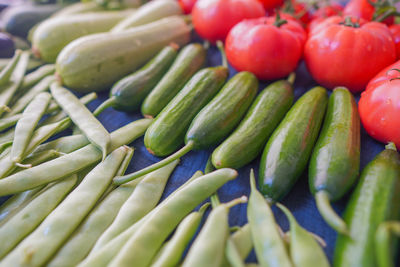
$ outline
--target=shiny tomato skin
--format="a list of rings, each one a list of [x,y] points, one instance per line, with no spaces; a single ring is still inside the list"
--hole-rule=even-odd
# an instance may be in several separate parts
[[[260,80],[272,80],[282,78],[286,76],[296,69],[298,63],[301,58],[304,44],[306,37],[306,33],[300,24],[291,20],[287,20],[287,23],[278,27],[274,25],[275,17],[265,17],[261,18],[245,20],[236,25],[230,32],[227,37],[225,47],[228,60],[233,67],[239,71],[249,71],[254,73]]]
[[[360,27],[356,28],[339,24],[345,19],[338,16],[333,16],[326,19],[317,25],[310,31],[308,40],[305,45],[304,56],[307,67],[314,79],[320,84],[328,88],[332,89],[337,86],[344,86],[353,92],[359,92],[364,90],[368,82],[372,78],[383,68],[393,63],[396,59],[396,54],[394,42],[386,25],[376,22],[367,22],[363,20],[359,20]]]
[[[400,24],[394,24],[390,26],[389,25],[389,29],[392,35],[393,40],[395,44],[396,48],[397,59],[400,59]]]
[[[281,6],[284,2],[284,0],[257,0],[262,3],[266,11],[269,11]]]
[[[231,28],[239,22],[245,19],[261,17],[265,15],[265,11],[261,3],[256,0],[198,0],[193,8],[192,13],[193,24],[196,31],[201,37],[208,40],[214,44],[218,39],[224,41]]]
[[[371,21],[373,17],[375,11],[375,7],[371,5],[368,1],[369,0],[350,0],[345,7],[343,13],[344,16],[350,16],[364,19],[368,21]],[[394,17],[390,17],[384,21],[385,24],[390,25],[394,23]],[[373,3],[377,0],[372,0]]]
[[[185,14],[190,14],[197,0],[179,0],[179,3],[181,7]]]
[[[400,89],[400,73],[394,69],[400,69],[400,61],[399,61],[384,69],[371,80],[366,89],[361,95],[359,103],[359,112],[362,123],[368,134],[375,139],[384,143],[393,142],[396,144],[397,148],[400,148]]]

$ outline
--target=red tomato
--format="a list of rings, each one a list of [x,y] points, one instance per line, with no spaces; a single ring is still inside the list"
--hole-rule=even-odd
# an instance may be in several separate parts
[[[310,32],[313,27],[319,23],[326,19],[325,18],[337,15],[342,15],[343,11],[343,7],[339,4],[335,2],[329,2],[329,3],[325,5],[320,7],[312,14],[311,21],[308,25],[308,29]]]
[[[179,0],[179,3],[181,7],[185,14],[190,14],[197,0]]]
[[[257,0],[262,3],[266,11],[269,11],[274,9],[282,5],[284,1],[285,0]]]
[[[343,12],[344,16],[350,16],[358,18],[362,18],[366,20],[371,21],[375,12],[375,7],[371,5],[368,1],[369,0],[350,0],[346,6],[345,7]],[[384,21],[387,25],[391,25],[394,21],[394,17],[390,17]],[[376,2],[376,0],[372,0],[372,2]]]
[[[203,38],[213,42],[220,40],[224,41],[231,28],[239,22],[245,19],[261,17],[265,15],[265,11],[261,3],[256,0],[199,0],[195,5],[192,11],[192,14],[194,27],[198,34]]]
[[[400,76],[400,72],[392,69],[400,69],[400,61],[399,61],[384,69],[371,80],[368,85],[366,90],[361,95],[359,106],[360,117],[364,127],[370,136],[384,143],[394,142],[399,149],[400,145],[400,89]]]
[[[333,88],[337,86],[344,86],[353,92],[358,92],[364,90],[368,82],[372,78],[383,68],[393,63],[396,59],[396,55],[395,46],[389,30],[386,25],[376,22],[367,22],[363,20],[352,19],[353,26],[343,24],[345,19],[338,16],[334,16],[326,19],[311,30],[307,41],[305,45],[304,56],[308,69],[315,80],[322,85],[329,88]]]
[[[276,17],[264,17],[261,18],[245,20],[235,26],[229,33],[227,37],[225,47],[228,60],[233,67],[239,71],[249,71],[254,73],[260,80],[271,80],[281,78],[286,76],[296,69],[298,63],[302,55],[304,43],[306,39],[306,33],[300,24],[292,20],[287,20],[285,24],[278,26],[274,25]]]
[[[306,25],[307,24],[311,21],[311,15],[306,4],[304,3],[298,2],[294,0],[291,0],[292,5],[294,9],[294,16],[298,18],[300,21]]]
[[[394,24],[390,26],[389,29],[392,35],[394,43],[395,43],[396,49],[397,59],[399,59],[400,57],[400,24]]]

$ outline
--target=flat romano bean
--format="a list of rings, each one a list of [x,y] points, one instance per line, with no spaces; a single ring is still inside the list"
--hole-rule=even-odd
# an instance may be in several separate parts
[[[48,151],[43,151],[39,153],[35,153],[35,154],[26,158],[22,163],[23,167],[18,167],[14,169],[12,173],[15,173],[24,169],[39,165],[40,164],[58,157],[62,155],[63,154],[55,150],[46,150]]]
[[[40,81],[45,77],[51,75],[55,73],[55,65],[53,64],[48,64],[41,66],[41,67],[25,76],[21,85],[21,86],[20,90],[23,92],[36,84]]]
[[[27,106],[22,115],[22,117],[17,123],[15,130],[14,138],[12,148],[10,154],[11,159],[16,163],[20,163],[23,159],[23,155],[26,154],[26,149],[31,139],[33,132],[44,113],[48,105],[51,98],[50,93],[42,92],[34,98],[32,102]]]
[[[70,191],[76,183],[78,178],[74,175],[68,178],[67,178],[48,186],[48,188],[29,203],[9,220],[9,221],[0,228],[0,237],[2,241],[0,244],[0,259],[4,257],[22,240],[33,231],[34,231],[39,224],[51,213]]]
[[[1,152],[0,156],[0,160],[6,157],[8,157],[11,150],[11,146],[8,147]]]
[[[241,227],[241,228],[231,235],[231,238],[240,256],[244,261],[250,253],[253,247],[253,241],[252,241],[250,225],[248,224],[247,224]]]
[[[84,219],[110,184],[112,179],[117,171],[126,154],[126,147],[120,147],[115,150],[101,163],[97,165],[65,199],[40,225],[37,229],[25,239],[10,253],[6,256],[0,264],[0,266],[42,266],[48,262],[51,258]]]
[[[395,261],[394,263],[395,258],[393,254],[392,248],[392,244],[391,235],[393,234],[399,237],[400,235],[400,221],[387,221],[380,224],[376,232],[375,239],[375,248],[377,263],[379,267],[395,267]]]
[[[164,267],[177,266],[181,260],[183,252],[195,234],[200,224],[202,218],[205,211],[208,207],[210,203],[205,203],[197,212],[193,212],[184,219],[182,221],[177,228],[174,234],[169,241],[164,244],[160,251],[151,265],[153,267]]]
[[[55,77],[53,76],[49,76],[45,77],[28,91],[23,95],[18,98],[12,106],[11,108],[11,112],[7,113],[4,117],[7,118],[11,118],[15,116],[19,115],[34,98],[39,94],[48,90],[50,86],[51,83],[55,81]]]
[[[73,152],[31,168],[22,171],[12,175],[4,179],[0,180],[0,196],[13,194],[34,188],[38,186],[47,184],[56,180],[80,171],[89,166],[101,160],[103,154],[93,145],[90,144],[82,148]],[[151,121],[151,119],[142,119],[131,123],[115,131],[111,135],[112,139],[111,148],[113,150],[123,145],[128,144],[137,138],[143,135]]]
[[[178,159],[164,167],[145,176],[137,186],[135,190],[129,198],[123,205],[114,221],[110,226],[102,235],[95,245],[102,246],[120,234],[151,211],[158,203],[164,191],[165,186],[172,172],[180,161]]]
[[[183,263],[182,267],[200,267],[204,266],[213,267],[219,267],[223,261],[225,249],[229,234],[229,224],[228,220],[229,210],[232,206],[248,201],[246,197],[241,197],[230,202],[219,205],[213,209],[209,215],[205,224],[190,249]]]
[[[72,135],[70,136],[65,136],[38,146],[32,153],[30,156],[32,156],[38,153],[45,151],[51,150],[55,150],[61,153],[69,153],[74,151],[90,143],[84,135]]]
[[[100,148],[102,152],[102,156],[103,160],[104,160],[109,151],[111,140],[110,134],[108,132],[104,127],[88,109],[70,92],[66,89],[62,87],[57,83],[53,83],[51,86],[51,92],[53,96],[57,102],[68,115],[71,119],[80,129],[84,134],[91,142],[91,143]]]
[[[40,192],[43,187],[39,187],[31,190],[29,190],[16,194],[11,197],[0,206],[0,225],[2,225],[6,222],[16,213],[34,198],[38,192]]]
[[[15,130],[16,129],[12,128],[10,129],[5,132],[0,134],[0,144],[3,143],[9,142],[9,141],[13,142],[12,141],[14,137]]]
[[[198,172],[188,181],[171,194],[152,211],[139,221],[103,247],[90,254],[79,266],[91,266],[95,267],[108,266],[117,253],[122,249],[129,239],[137,234],[143,234],[143,227],[147,225],[158,217],[160,220],[167,213],[174,212],[176,207],[180,208],[174,214],[179,215],[185,214],[184,216],[213,193],[220,187],[228,181],[234,179],[237,175],[237,171],[230,169],[221,169],[222,172],[218,171],[198,177]],[[161,239],[156,246],[154,242],[150,242],[156,247],[152,247],[150,252],[154,255],[166,238],[158,236],[158,231],[166,231],[170,232],[179,222],[174,225],[168,225],[166,230],[164,224],[160,227],[155,227],[156,231],[151,235],[144,234],[146,237]],[[174,217],[174,219],[180,221],[180,215],[178,218]],[[150,257],[149,261],[153,260]],[[142,252],[141,250],[136,253]],[[186,207],[181,207],[183,205]]]
[[[22,116],[22,114],[15,114],[15,115],[8,117],[6,117],[2,119],[0,119],[0,131],[2,131],[11,127],[15,125],[19,120]]]
[[[330,266],[329,262],[324,253],[322,249],[316,240],[313,235],[299,225],[294,217],[288,209],[284,206],[278,203],[277,202],[277,206],[284,212],[288,219],[290,224],[290,253],[294,266],[299,267],[307,267],[311,266],[326,267]]]
[[[8,108],[9,103],[21,84],[26,71],[29,60],[29,56],[30,56],[29,52],[25,51],[23,52],[22,52],[19,60],[11,76],[10,83],[3,88],[0,92],[0,117],[5,111],[9,110],[9,106]]]
[[[127,184],[123,186],[116,188],[107,194],[96,206],[85,219],[68,240],[47,265],[49,267],[75,266],[85,258],[92,248],[98,238],[111,223],[117,215],[120,208],[134,190],[137,184],[141,179],[136,182]],[[129,149],[117,173],[117,174],[124,173],[133,155],[133,149],[129,147]]]
[[[187,186],[181,189],[177,195],[173,198],[168,199],[161,208],[151,215],[135,234],[129,238],[127,242],[109,265],[118,267],[129,266],[134,262],[136,267],[144,266],[148,266],[164,241],[184,217],[195,208],[198,204],[217,190],[217,189],[230,180],[236,178],[237,174],[235,170],[226,168],[205,175],[192,182]],[[130,252],[135,251],[135,253]]]
[[[13,143],[13,141],[7,141],[1,144],[0,145],[0,150],[1,154],[3,152],[7,149],[11,147]]]
[[[289,267],[293,266],[288,255],[284,242],[279,233],[274,216],[270,207],[261,193],[257,190],[255,182],[254,171],[251,169],[250,180],[251,190],[247,210],[247,214],[255,250],[260,266],[271,267]]]
[[[2,86],[7,85],[10,81],[11,76],[17,65],[20,59],[22,51],[21,50],[17,50],[12,58],[2,70],[1,69],[0,76],[0,86]]]

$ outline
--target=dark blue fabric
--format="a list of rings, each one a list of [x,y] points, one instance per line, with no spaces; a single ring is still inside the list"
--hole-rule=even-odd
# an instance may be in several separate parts
[[[308,184],[307,173],[304,173],[292,190],[282,203],[290,209],[300,224],[308,230],[322,237],[327,243],[325,250],[330,260],[332,260],[336,235],[334,231],[328,227],[319,214],[316,208],[314,200],[309,191]],[[192,152],[182,158],[180,165],[178,166],[169,180],[164,193],[163,198],[167,196],[188,179],[196,170],[204,170],[208,157],[213,150],[201,151]],[[239,177],[223,186],[218,192],[221,201],[225,202],[244,195],[248,196],[250,191],[249,182],[249,177],[250,169],[254,168],[257,175],[258,169],[259,157],[250,164],[244,167],[239,170]],[[112,131],[130,122],[142,118],[139,112],[129,114],[109,108],[99,116],[100,121],[104,124],[108,131]],[[143,137],[131,144],[135,149],[133,159],[127,171],[129,173],[143,168],[159,160],[147,152],[143,144]],[[371,138],[362,130],[361,166],[363,167],[377,154],[385,147]],[[296,99],[309,89],[316,85],[308,73],[303,62],[297,70],[297,78],[295,84],[295,93]],[[231,209],[230,216],[230,223],[232,226],[237,225],[242,225],[247,222],[246,209],[246,205],[242,204]],[[220,64],[220,54],[214,46],[209,49],[208,65],[213,66]],[[276,219],[279,224],[284,230],[288,230],[288,223],[283,213],[274,207],[273,209],[276,215]],[[99,93],[99,99],[90,104],[89,108],[93,110],[108,97],[108,93]],[[344,210],[347,198],[334,204],[335,209],[340,213]],[[251,262],[256,262],[254,253],[252,253],[247,261]],[[267,83],[260,83],[260,90],[266,87]],[[236,72],[231,68],[230,75],[233,76]],[[0,202],[2,202],[6,199],[1,197]]]

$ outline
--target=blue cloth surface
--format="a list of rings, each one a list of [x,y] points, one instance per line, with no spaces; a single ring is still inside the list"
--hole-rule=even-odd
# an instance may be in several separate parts
[[[308,179],[306,171],[288,195],[282,202],[285,205],[291,210],[300,224],[308,230],[320,236],[326,241],[327,245],[325,251],[331,261],[332,260],[336,235],[334,231],[323,221],[316,208],[315,202],[308,188]],[[207,160],[213,149],[206,151],[197,151],[191,152],[182,158],[181,162],[172,175],[169,180],[164,193],[163,199],[182,184],[197,170],[204,170]],[[250,169],[254,168],[257,176],[260,157],[239,170],[239,177],[223,186],[218,192],[221,201],[225,202],[244,195],[248,196],[250,191],[249,180]],[[138,112],[130,114],[122,112],[109,108],[99,116],[99,119],[110,132],[130,122],[141,118],[141,114]],[[135,148],[135,152],[127,173],[139,170],[158,161],[158,158],[148,153],[143,143],[143,137],[131,144]],[[370,138],[362,128],[361,157],[361,169],[377,154],[383,150],[384,146]],[[316,85],[308,73],[304,64],[302,62],[296,72],[297,76],[295,84],[295,97],[298,98],[305,92]],[[232,208],[230,214],[230,225],[244,225],[247,221],[246,208],[247,204],[242,204]],[[221,61],[219,53],[215,47],[210,47],[208,57],[208,66],[214,66],[219,65]],[[275,206],[273,208],[277,221],[284,231],[288,230],[288,222],[284,215]],[[109,96],[104,92],[99,94],[99,98],[95,101],[89,104],[89,108],[93,110]],[[333,204],[334,208],[340,213],[344,210],[348,195],[345,199]],[[247,262],[256,262],[254,251],[248,258]],[[260,83],[260,91],[266,87],[267,83]],[[234,75],[236,71],[230,68],[230,76]],[[0,198],[0,203],[4,202],[5,198]]]

